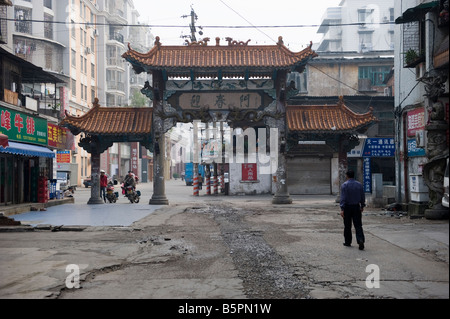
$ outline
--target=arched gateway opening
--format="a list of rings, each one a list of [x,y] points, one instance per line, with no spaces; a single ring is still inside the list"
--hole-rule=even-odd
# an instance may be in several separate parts
[[[268,175],[273,195],[273,204],[288,204],[292,202],[287,187],[287,170],[286,157],[292,132],[298,129],[296,125],[298,112],[287,112],[289,98],[298,92],[293,84],[287,86],[287,76],[291,71],[303,72],[307,62],[318,55],[309,47],[300,52],[292,53],[284,44],[280,36],[276,45],[263,46],[259,45],[254,46],[228,38],[227,43],[221,44],[218,37],[212,46],[207,39],[181,46],[163,46],[157,36],[154,47],[147,53],[136,52],[128,44],[129,50],[121,56],[130,63],[136,73],[146,72],[152,75],[153,83],[147,83],[141,92],[153,101],[153,108],[125,108],[101,107],[95,104],[92,110],[80,117],[67,116],[60,124],[67,127],[75,134],[85,133],[79,145],[92,155],[92,174],[93,184],[89,204],[102,203],[99,196],[99,177],[100,154],[115,142],[138,142],[154,152],[153,195],[149,204],[168,205],[168,200],[165,193],[164,170],[165,134],[178,123],[200,123],[211,123],[214,133],[223,136],[223,126],[227,125],[231,132],[242,131],[230,148],[218,151],[223,155],[213,161],[216,173],[232,162],[244,165],[260,163],[245,169],[254,176],[253,168],[257,169],[256,174]],[[358,128],[369,124],[374,118],[367,113],[357,124]],[[194,144],[194,177],[201,150]],[[344,110],[345,116],[350,117],[356,115]],[[293,114],[292,121],[287,121],[287,114]],[[332,133],[338,133],[331,126],[327,129]],[[331,140],[337,144],[342,139],[336,138]],[[240,138],[244,135],[248,136],[246,142]],[[347,133],[353,127],[347,127]]]

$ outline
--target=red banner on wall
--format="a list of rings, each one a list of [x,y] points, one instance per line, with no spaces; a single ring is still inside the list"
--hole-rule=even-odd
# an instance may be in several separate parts
[[[242,181],[257,181],[257,164],[255,163],[253,164],[242,164]]]
[[[63,150],[75,150],[75,142],[74,136],[68,129],[52,124],[48,123],[48,146]]]
[[[407,113],[407,135],[410,136],[415,136],[416,131],[420,131],[425,129],[425,111],[423,108],[419,108],[412,111],[408,112]]]

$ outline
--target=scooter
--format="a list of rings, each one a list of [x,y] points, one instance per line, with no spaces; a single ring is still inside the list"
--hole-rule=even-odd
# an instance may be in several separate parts
[[[117,200],[119,195],[118,192],[114,192],[114,187],[113,183],[109,182],[107,185],[106,194],[106,198],[109,202],[110,203],[116,203]],[[117,185],[117,181],[114,181],[114,184]]]
[[[139,203],[141,193],[139,192],[141,191],[135,191],[133,187],[131,186],[125,186],[127,187],[122,186],[123,190],[124,188],[124,193],[125,195],[131,203]]]

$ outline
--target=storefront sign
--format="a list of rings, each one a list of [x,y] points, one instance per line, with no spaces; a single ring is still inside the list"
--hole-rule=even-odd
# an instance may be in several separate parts
[[[425,156],[426,154],[425,149],[423,148],[417,148],[416,141],[416,139],[409,139],[407,142],[407,148],[408,146],[407,154],[409,157],[420,156]]]
[[[139,160],[139,153],[138,149],[139,143],[137,143],[133,142],[132,144],[131,142],[131,171],[132,169],[133,173],[138,174]]]
[[[407,113],[407,136],[415,136],[416,131],[424,130],[425,128],[425,111],[423,108],[419,108],[414,110]]]
[[[257,164],[255,163],[253,164],[242,164],[242,181],[257,181]]]
[[[68,129],[49,123],[48,126],[48,146],[63,150],[75,150],[75,140],[73,134]]]
[[[56,155],[57,163],[71,163],[70,158],[70,151],[57,151],[57,157]]]
[[[363,153],[362,157],[395,157],[395,142],[393,138],[367,138],[365,142]]]
[[[36,117],[9,109],[0,107],[1,124],[0,128],[0,132],[8,136],[9,140],[29,143],[47,146],[48,141],[47,130],[47,120]]]
[[[364,192],[367,193],[371,193],[372,191],[372,185],[371,166],[371,158],[367,157],[366,156],[363,160],[363,182]]]

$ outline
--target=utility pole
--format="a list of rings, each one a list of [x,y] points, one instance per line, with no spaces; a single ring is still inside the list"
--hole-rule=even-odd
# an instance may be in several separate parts
[[[191,7],[191,11],[190,15],[183,15],[182,18],[186,18],[190,17],[191,18],[191,22],[189,26],[190,27],[191,35],[189,36],[181,36],[181,38],[190,38],[191,42],[195,42],[197,41],[196,36],[196,32],[197,32],[195,24],[198,19],[198,17],[195,12],[192,6]],[[199,35],[203,35],[203,31],[199,31]],[[200,30],[202,30],[202,27],[199,27]]]

